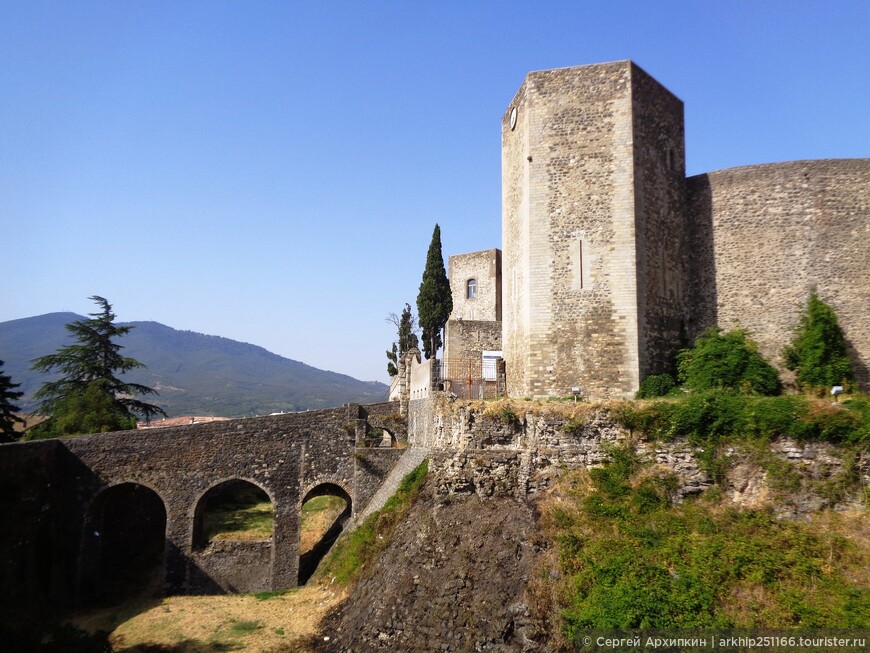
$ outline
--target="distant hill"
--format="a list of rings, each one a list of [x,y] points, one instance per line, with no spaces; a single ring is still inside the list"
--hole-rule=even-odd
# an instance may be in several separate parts
[[[159,397],[147,400],[162,407],[169,416],[190,415],[242,416],[340,406],[348,402],[371,403],[385,400],[388,389],[383,383],[360,381],[346,375],[318,369],[297,361],[281,357],[257,346],[221,337],[177,330],[156,322],[129,322],[135,329],[117,341],[124,346],[123,354],[134,357],[148,367],[123,376],[125,380],[143,384],[158,390]],[[0,360],[5,361],[4,370],[26,395],[17,403],[25,413],[33,409],[32,396],[47,377],[30,371],[31,359],[55,352],[59,347],[72,341],[63,325],[83,317],[70,312],[60,312],[0,323]]]

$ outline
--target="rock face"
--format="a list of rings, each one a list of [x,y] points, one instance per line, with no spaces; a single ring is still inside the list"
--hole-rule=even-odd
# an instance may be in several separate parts
[[[393,543],[367,572],[346,603],[328,617],[321,633],[331,639],[317,649],[336,652],[393,651],[540,651],[543,634],[530,615],[526,589],[542,549],[533,508],[529,503],[502,496],[484,500],[474,494],[454,499],[436,497],[431,482],[394,535]]]
[[[629,442],[644,459],[676,477],[675,502],[701,492],[715,483],[702,465],[698,451],[686,442],[645,442],[622,429],[604,408],[593,408],[568,416],[546,408],[542,414],[524,410],[523,404],[479,405],[435,401],[411,402],[409,432],[411,444],[430,448],[429,476],[424,493],[394,533],[392,542],[344,603],[326,620],[317,650],[360,653],[372,651],[549,651],[555,648],[538,596],[546,543],[539,534],[533,501],[542,496],[565,470],[589,468],[604,463],[612,447]],[[854,478],[870,484],[870,461],[826,443],[799,443],[783,440],[753,449],[730,447],[721,452],[725,463],[720,484],[724,496],[736,504],[753,508],[771,504],[781,517],[797,517],[825,508],[845,509],[861,507],[861,498],[855,494]]]

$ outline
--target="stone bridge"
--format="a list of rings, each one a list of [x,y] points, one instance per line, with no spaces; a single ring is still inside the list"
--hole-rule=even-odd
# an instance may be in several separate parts
[[[158,563],[153,580],[167,594],[265,591],[295,587],[300,579],[300,513],[303,503],[316,495],[340,495],[348,504],[344,518],[361,513],[404,451],[394,447],[365,447],[368,429],[379,426],[390,432],[392,440],[406,438],[406,429],[396,402],[181,426],[89,435],[73,439],[0,445],[0,584],[4,589],[3,602],[79,604],[111,599],[110,588],[118,582],[117,570]],[[273,532],[270,540],[203,542],[204,503],[211,492],[229,483],[254,485],[268,495],[274,510]]]

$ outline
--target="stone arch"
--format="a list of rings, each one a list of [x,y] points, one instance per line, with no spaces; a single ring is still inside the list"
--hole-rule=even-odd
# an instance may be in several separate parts
[[[122,481],[103,488],[93,498],[85,514],[82,536],[78,582],[78,600],[82,604],[115,603],[136,596],[157,596],[161,595],[166,566],[166,537],[167,515],[166,503],[155,489],[137,481]]]
[[[191,548],[194,550],[203,548],[208,544],[203,522],[207,512],[209,497],[215,497],[217,493],[233,485],[240,487],[252,487],[261,492],[270,501],[274,515],[276,503],[273,494],[259,482],[249,478],[230,476],[212,482],[209,487],[201,492],[195,497],[193,505],[193,522],[191,526]]]
[[[342,483],[329,481],[315,484],[304,493],[298,506],[300,517],[300,531],[298,585],[304,585],[310,579],[320,562],[338,538],[352,514],[353,508],[353,502],[352,495]],[[343,509],[324,530],[317,541],[305,546],[303,541],[306,537],[306,533],[303,529],[303,508],[310,500],[323,496],[335,496],[344,500],[345,504]]]

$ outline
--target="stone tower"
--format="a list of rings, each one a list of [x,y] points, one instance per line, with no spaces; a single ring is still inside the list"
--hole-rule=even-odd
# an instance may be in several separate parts
[[[626,61],[529,73],[502,119],[503,224],[502,284],[503,346],[509,396],[568,395],[576,385],[595,397],[625,397],[632,394],[646,375],[666,371],[685,329],[687,250],[684,198],[684,130],[682,102],[633,63]]]

